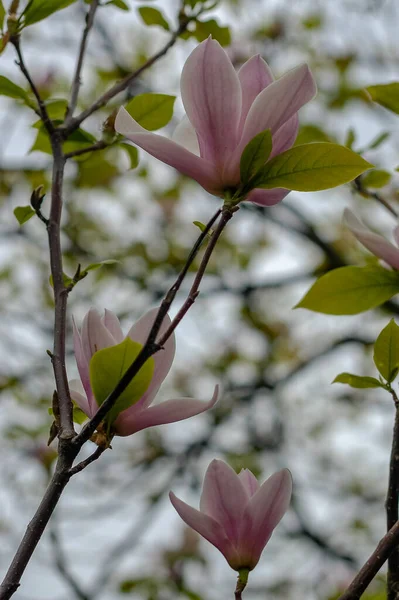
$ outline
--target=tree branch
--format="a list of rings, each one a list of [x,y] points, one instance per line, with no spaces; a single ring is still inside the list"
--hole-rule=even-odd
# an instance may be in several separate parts
[[[186,300],[169,327],[158,342],[159,346],[162,347],[172,334],[187,312],[194,303],[199,293],[199,287],[211,256],[218,240],[225,227],[239,207],[238,206],[231,209],[223,209],[221,218],[216,229],[212,235],[203,257],[196,276],[188,296]]]
[[[99,408],[96,413],[92,418],[82,429],[73,441],[74,445],[80,448],[93,434],[98,426],[114,405],[119,397],[148,359],[162,348],[162,344],[155,342],[156,337],[162,325],[163,320],[175,297],[183,281],[203,242],[207,236],[213,224],[222,211],[218,210],[201,233],[193,247],[186,262],[175,283],[167,293],[161,305],[148,337],[142,349],[135,360],[126,371],[116,386]],[[221,231],[216,230],[213,234],[202,263],[206,259],[198,285],[202,277],[211,254]],[[167,337],[165,333],[161,340],[164,344],[173,331],[173,328]],[[216,234],[216,238],[212,245],[212,239]],[[226,220],[226,224],[232,215]],[[208,251],[211,244],[212,248]]]
[[[168,52],[168,51],[176,42],[178,38],[186,29],[190,19],[188,17],[181,20],[178,29],[174,32],[169,41],[161,50],[156,53],[134,72],[129,74],[124,78],[118,82],[79,115],[75,118],[72,118],[63,130],[66,137],[78,128],[85,119],[104,106],[113,98],[118,94],[123,91],[138,77]]]
[[[73,425],[72,404],[70,397],[65,361],[66,319],[67,298],[68,294],[64,284],[63,275],[63,266],[60,236],[60,226],[62,210],[62,190],[65,160],[62,151],[62,142],[57,131],[51,135],[51,140],[53,152],[53,167],[51,209],[47,228],[50,254],[50,262],[54,293],[55,308],[54,315],[54,341],[52,359],[58,397],[60,420],[60,431],[59,438],[70,439],[76,435]]]
[[[79,463],[75,466],[70,469],[69,472],[70,476],[76,475],[78,473],[85,469],[90,464],[98,459],[106,449],[106,448],[102,446],[98,446],[96,450],[88,457],[84,460]]]
[[[69,159],[74,157],[83,155],[87,153],[104,149],[110,146],[111,144],[103,140],[100,140],[92,145],[85,148],[81,148],[64,154],[64,159]]]
[[[73,115],[73,113],[76,107],[81,83],[81,73],[87,45],[88,36],[94,22],[95,14],[100,0],[91,0],[90,8],[86,16],[86,25],[83,32],[79,50],[77,62],[71,90],[71,96],[65,120],[65,124],[68,124]]]
[[[359,599],[377,574],[392,552],[399,543],[399,520],[380,541],[376,549],[365,564],[361,569],[345,592],[337,600],[359,600]]]
[[[18,61],[17,63],[21,71],[24,75],[28,82],[32,92],[36,99],[38,106],[38,113],[42,120],[49,134],[53,132],[55,128],[49,116],[45,105],[35,84],[32,79],[28,70],[25,64],[22,52],[20,45],[20,40],[19,35],[15,35],[10,38],[10,42],[14,45],[18,57]]]
[[[387,532],[391,529],[399,519],[398,509],[399,495],[399,400],[394,390],[391,391],[395,406],[395,419],[390,460],[388,489],[385,506],[386,508]],[[395,547],[388,560],[387,589],[387,600],[397,600],[399,597],[399,547]]]
[[[30,559],[45,529],[62,493],[70,478],[69,470],[78,452],[72,447],[68,440],[60,439],[59,448],[59,457],[54,474],[50,482],[42,500],[34,516],[28,525],[24,536],[19,546],[11,564],[0,587],[0,600],[9,600],[19,587],[21,578]]]

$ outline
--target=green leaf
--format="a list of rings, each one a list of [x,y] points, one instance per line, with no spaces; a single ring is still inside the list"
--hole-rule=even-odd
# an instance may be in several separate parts
[[[399,327],[392,318],[388,325],[382,330],[377,339],[374,346],[374,353],[373,360],[379,372],[386,381],[390,383],[394,380],[399,370]]]
[[[242,154],[240,162],[240,170],[241,182],[244,184],[248,183],[258,172],[265,164],[269,157],[272,150],[272,138],[271,131],[268,129],[255,136],[246,146]]]
[[[231,42],[231,37],[229,28],[220,26],[215,19],[211,19],[206,21],[197,21],[195,29],[193,33],[198,42],[201,42],[208,38],[210,35],[223,46],[228,46]]]
[[[137,167],[139,163],[139,156],[137,147],[134,146],[130,144],[125,143],[121,143],[120,146],[127,154],[129,158],[130,162],[130,169],[133,169]]]
[[[347,384],[354,388],[364,389],[365,388],[375,388],[380,387],[386,389],[386,386],[377,379],[372,377],[355,375],[345,372],[340,374],[336,377],[332,383],[340,383]]]
[[[370,86],[366,88],[370,95],[373,101],[378,103],[389,110],[399,115],[399,82],[392,82],[392,83],[381,85]]]
[[[31,217],[35,215],[35,211],[33,210],[31,206],[20,206],[15,208],[13,212],[20,225],[22,225],[28,221]]]
[[[155,8],[146,6],[141,6],[138,10],[143,21],[146,25],[150,26],[157,25],[168,31],[171,29],[168,23],[161,12]]]
[[[330,143],[317,142],[294,147],[272,158],[259,173],[259,177],[256,181],[256,187],[269,189],[280,187],[291,190],[302,191],[316,191],[328,189],[349,182],[365,171],[373,166],[360,156],[349,149],[339,145]]]
[[[355,142],[356,138],[355,130],[352,128],[350,128],[347,133],[347,134],[344,145],[352,150],[353,144]]]
[[[64,285],[65,287],[74,286],[76,282],[74,282],[73,278],[69,276],[65,273],[63,272],[62,276]],[[49,277],[49,283],[52,288],[54,288],[53,277],[51,274]]]
[[[120,262],[120,261],[112,259],[108,259],[100,262],[92,263],[90,264],[82,270],[81,275],[84,276],[90,271],[99,269],[100,268],[105,265],[110,265],[115,264]]]
[[[308,124],[300,127],[298,135],[294,145],[296,146],[310,143],[315,142],[333,142],[334,140],[323,130],[319,126],[312,124]]]
[[[86,131],[82,129],[78,129],[72,133],[64,143],[63,146],[63,150],[65,153],[74,151],[88,146],[96,142],[96,138]],[[47,132],[41,121],[34,123],[33,127],[38,128],[38,132],[35,140],[29,152],[40,151],[48,154],[52,154],[52,150],[50,140]],[[60,123],[57,120],[53,122],[56,125]],[[88,156],[83,156],[84,160],[88,160]]]
[[[173,114],[173,108],[176,97],[164,94],[146,93],[134,97],[125,107],[127,111],[141,126],[150,131],[158,129],[165,126],[170,120]]]
[[[92,389],[97,402],[99,406],[103,403],[119,382],[124,374],[137,357],[143,346],[137,342],[132,341],[130,338],[126,338],[123,342],[117,345],[100,350],[93,355],[90,362],[90,380]],[[120,396],[107,417],[107,422],[111,425],[119,413],[138,402],[150,385],[154,371],[154,359],[150,357]]]
[[[373,169],[364,175],[361,180],[363,187],[379,188],[383,187],[389,183],[391,179],[391,173],[385,170],[379,169]]]
[[[24,18],[24,26],[31,25],[46,18],[52,14],[67,7],[78,0],[34,0],[29,2],[26,8],[22,14]]]
[[[73,421],[78,424],[81,425],[89,418],[87,416],[77,405],[73,406]]]
[[[399,292],[399,273],[379,266],[368,266],[364,267],[352,266],[346,266],[331,271],[321,277],[317,280],[295,308],[304,308],[325,314],[344,315],[357,314],[378,306],[382,304]]]
[[[120,9],[124,11],[129,11],[130,9],[128,5],[122,0],[110,0],[104,4],[107,5],[113,5]]]
[[[25,102],[29,101],[29,97],[27,92],[22,88],[14,83],[4,76],[0,76],[0,94],[12,98],[22,98]]]
[[[2,0],[0,0],[0,31],[3,31],[3,26],[4,18],[6,14],[6,11],[3,4]]]
[[[384,132],[379,135],[373,140],[371,142],[366,148],[367,150],[372,149],[374,149],[378,147],[390,137],[390,132]]]

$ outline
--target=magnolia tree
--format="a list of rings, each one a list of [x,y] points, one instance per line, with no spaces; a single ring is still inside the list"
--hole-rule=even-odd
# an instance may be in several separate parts
[[[106,562],[91,592],[68,571],[54,526],[59,500],[65,497],[75,478],[84,481],[96,465],[116,470],[119,456],[110,451],[146,431],[173,422],[177,438],[183,422],[203,413],[214,414],[214,429],[223,421],[236,432],[233,420],[242,408],[231,400],[235,393],[248,406],[264,388],[278,395],[278,380],[267,380],[265,354],[262,350],[253,378],[226,375],[232,364],[218,365],[213,394],[158,401],[171,366],[186,359],[176,351],[175,331],[184,343],[186,320],[200,328],[212,324],[212,315],[199,317],[192,306],[210,294],[206,282],[219,256],[227,253],[226,236],[250,214],[266,224],[276,222],[315,243],[328,259],[317,279],[296,306],[328,315],[355,315],[383,305],[398,312],[391,298],[399,292],[399,248],[368,227],[347,207],[343,219],[344,227],[376,258],[364,266],[350,266],[337,249],[322,238],[292,202],[288,220],[275,212],[290,192],[317,192],[348,184],[354,192],[375,201],[396,218],[397,212],[389,198],[374,190],[389,183],[392,174],[371,164],[370,154],[388,137],[384,132],[363,149],[355,148],[355,132],[350,130],[343,144],[314,124],[300,125],[302,107],[316,102],[318,73],[299,61],[276,78],[265,59],[270,53],[261,47],[253,53],[230,38],[230,31],[213,17],[214,10],[228,16],[217,2],[182,0],[173,4],[170,23],[159,7],[139,4],[137,13],[146,27],[164,29],[165,42],[150,56],[137,56],[137,67],[111,69],[87,93],[85,68],[100,33],[108,42],[102,14],[117,10],[129,16],[138,8],[122,0],[87,0],[79,8],[77,0],[15,0],[0,7],[3,56],[16,58],[8,76],[0,76],[0,92],[32,115],[36,138],[31,149],[51,157],[51,163],[32,169],[29,204],[18,204],[13,212],[23,233],[15,237],[34,235],[38,242],[45,274],[47,334],[50,328],[47,318],[52,311],[52,349],[47,351],[53,370],[53,382],[46,379],[45,401],[35,408],[53,422],[45,421],[31,451],[46,470],[47,485],[19,543],[14,539],[11,559],[0,588],[0,599],[10,599],[24,583],[23,575],[44,534],[49,530],[58,570],[77,598],[90,599],[100,595],[108,579]],[[270,440],[283,423],[275,421],[267,437],[255,431],[246,451],[224,451],[227,462],[216,458],[210,433],[179,456],[152,441],[152,453],[136,460],[148,469],[166,457],[179,473],[188,455],[201,452],[209,458],[198,509],[180,498],[174,480],[165,484],[172,505],[186,525],[216,547],[239,577],[229,596],[239,599],[251,590],[251,571],[262,568],[264,549],[285,513],[295,512],[303,536],[350,569],[336,583],[335,597],[347,600],[360,598],[387,561],[387,596],[391,600],[399,598],[399,412],[395,413],[391,458],[384,455],[388,476],[386,505],[377,502],[381,516],[386,512],[387,529],[362,567],[352,548],[340,551],[317,530],[317,523],[303,524],[296,491],[297,465],[309,460],[304,439],[295,449],[296,460],[280,460],[277,472],[262,472],[253,457],[261,450],[276,450]],[[179,194],[187,194],[197,230],[187,228],[189,243],[177,261],[171,255],[158,261],[155,269],[168,275],[157,286],[150,254],[134,246],[104,259],[102,245],[108,241],[84,213],[85,193],[69,200],[80,188],[92,188],[86,193],[106,194],[113,178],[150,188],[149,202],[158,202],[146,169],[139,161],[137,146],[144,151],[141,160],[169,178],[173,168],[179,176]],[[69,5],[75,28],[82,31],[74,49],[75,69],[61,88],[54,72],[44,77],[24,48],[30,44],[29,32],[46,31],[46,24],[60,26]],[[338,372],[334,381],[357,388],[381,388],[399,409],[395,383],[399,370],[399,327],[389,318],[374,343],[374,362],[379,376]],[[172,120],[174,98],[164,76],[156,93],[140,90],[139,82],[164,61],[171,48],[182,46],[187,57],[180,73],[180,98],[185,111],[171,135],[154,133]],[[192,598],[203,597],[189,588],[173,559],[168,578],[156,583],[148,577],[124,582],[119,589],[127,594],[135,590],[149,598],[166,597],[167,590]],[[131,271],[143,289],[153,290],[152,298],[143,301],[129,292],[128,316],[151,304],[150,309],[124,329],[117,315],[126,320],[117,297],[118,286],[128,277],[128,261],[144,259],[145,268]],[[399,113],[399,83],[384,83],[351,90],[357,101]],[[256,326],[260,337],[277,344],[284,333],[265,325],[250,303],[240,316]],[[116,275],[105,305],[92,277],[114,267]],[[117,221],[115,236],[123,237],[118,212],[111,206],[104,217],[109,228]],[[193,368],[190,376],[192,389],[199,389],[209,375]],[[67,371],[71,335],[78,377],[73,380]],[[115,166],[123,153],[137,171],[121,174]],[[217,351],[216,337],[209,334],[203,346],[207,358]],[[84,288],[84,301],[73,318],[69,306]],[[3,384],[7,394],[22,383],[10,374]],[[259,281],[243,286],[243,298],[262,287]],[[274,298],[284,311],[284,292],[280,281]],[[305,30],[321,27],[315,16],[303,22]],[[284,43],[283,29],[263,35]],[[161,229],[155,236],[159,245],[168,243],[167,232]],[[101,481],[92,483],[92,497],[101,494]],[[48,449],[37,441],[48,427]],[[194,553],[186,544],[177,559]],[[196,194],[206,197],[205,209],[198,204]],[[252,255],[250,247],[242,267],[247,268]],[[113,552],[122,558],[126,542]],[[144,489],[139,475],[132,485]],[[102,130],[92,124],[97,114]],[[230,284],[220,277],[225,292]],[[14,439],[23,444],[22,432]],[[298,597],[293,580],[292,597]],[[47,252],[42,241],[47,234]],[[345,461],[350,472],[350,456]]]

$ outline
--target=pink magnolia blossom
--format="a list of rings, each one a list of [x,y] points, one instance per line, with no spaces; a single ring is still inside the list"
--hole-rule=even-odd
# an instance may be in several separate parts
[[[243,470],[237,475],[233,469],[221,460],[213,460],[210,464],[205,476],[199,511],[186,504],[170,492],[171,502],[184,522],[195,530],[222,552],[230,566],[236,570],[247,569],[252,570],[257,564],[265,546],[269,540],[273,531],[287,510],[290,501],[292,489],[291,473],[286,469],[274,474],[260,486],[255,476],[247,469]]]
[[[399,226],[395,227],[393,234],[396,244],[396,245],[389,242],[383,237],[374,233],[363,224],[349,209],[345,209],[344,214],[344,222],[360,243],[368,249],[372,253],[393,268],[399,270]]]
[[[212,399],[208,402],[187,398],[169,400],[158,405],[151,406],[156,395],[172,364],[175,352],[175,339],[174,334],[166,341],[163,349],[154,355],[154,372],[148,388],[139,401],[120,413],[113,424],[113,430],[116,435],[127,436],[143,429],[157,425],[180,421],[201,413],[213,407],[217,400],[218,394],[218,386],[216,386]],[[73,321],[74,346],[75,356],[81,380],[73,380],[69,382],[72,399],[76,402],[80,409],[90,418],[96,413],[98,406],[90,385],[89,366],[93,354],[99,350],[121,343],[125,338],[118,319],[115,314],[106,309],[103,318],[93,307],[84,317],[80,334]],[[149,311],[138,320],[129,330],[126,337],[130,337],[134,341],[144,345],[159,309],[155,308]],[[170,324],[170,318],[166,316],[161,327],[160,336],[164,333]]]
[[[302,64],[275,81],[269,67],[259,55],[251,57],[237,73],[227,55],[217,41],[209,38],[194,49],[185,63],[181,78],[181,97],[187,115],[178,126],[171,140],[146,130],[137,123],[123,107],[119,110],[115,123],[115,129],[153,156],[195,180],[210,193],[223,197],[225,191],[238,188],[240,183],[240,159],[245,146],[258,134],[267,129],[271,129],[273,146],[271,158],[290,148],[296,139],[298,128],[298,110],[313,98],[316,92],[315,83],[307,65]],[[260,205],[269,206],[280,202],[290,191],[280,188],[270,190],[256,189],[250,192],[246,199]]]

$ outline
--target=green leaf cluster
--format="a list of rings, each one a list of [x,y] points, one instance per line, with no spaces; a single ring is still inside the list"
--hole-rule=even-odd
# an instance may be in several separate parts
[[[333,383],[342,383],[347,384],[354,388],[375,388],[380,387],[391,392],[391,384],[396,377],[399,371],[399,327],[395,322],[393,318],[389,323],[380,333],[375,343],[374,348],[373,360],[380,374],[380,380],[373,377],[355,375],[345,372],[340,374],[334,379]]]

